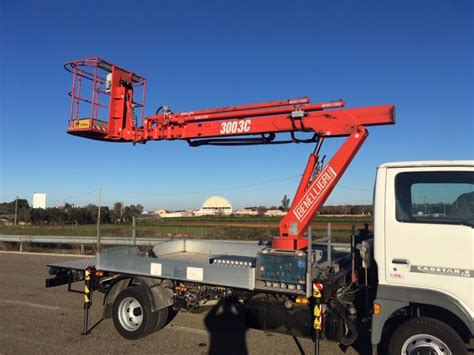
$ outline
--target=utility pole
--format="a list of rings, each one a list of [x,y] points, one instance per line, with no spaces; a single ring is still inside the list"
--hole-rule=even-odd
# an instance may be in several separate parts
[[[135,247],[136,245],[136,217],[134,216],[132,216],[132,243]]]
[[[332,262],[332,225],[330,221],[327,225],[327,235],[328,239],[327,246],[327,259],[329,264],[333,263]]]
[[[97,245],[99,252],[100,250],[100,243],[101,245],[100,236],[100,227],[101,209],[101,197],[102,187],[100,187],[99,190],[98,210],[97,221]]]
[[[15,211],[14,224],[16,227],[17,223],[18,207],[18,196],[16,196],[15,205]]]

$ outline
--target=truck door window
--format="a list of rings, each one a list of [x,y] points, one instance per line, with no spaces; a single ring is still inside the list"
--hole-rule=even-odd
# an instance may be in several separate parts
[[[401,173],[396,176],[395,184],[396,202],[396,217],[399,222],[422,223],[459,224],[467,225],[473,227],[474,221],[474,172],[457,172],[413,172]]]

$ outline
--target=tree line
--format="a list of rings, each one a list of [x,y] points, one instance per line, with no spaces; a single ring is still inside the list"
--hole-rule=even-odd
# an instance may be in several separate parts
[[[321,215],[373,215],[373,205],[334,205],[332,206],[321,206],[318,212]],[[281,205],[278,207],[272,205],[269,209],[274,210],[278,209],[285,212],[289,210],[290,206],[290,200],[285,193],[281,201]],[[267,210],[267,207],[263,206],[253,206],[249,207],[246,207],[246,209],[252,210],[257,212],[259,216],[263,216]]]
[[[61,207],[53,207],[44,209],[31,207],[26,199],[19,199],[9,202],[0,203],[0,215],[7,219],[13,219],[17,210],[17,221],[30,224],[37,225],[47,224],[52,225],[60,225],[71,224],[75,225],[82,224],[93,224],[97,223],[98,215],[98,206],[93,204],[80,207],[67,203]],[[130,223],[133,217],[138,217],[143,211],[143,207],[141,204],[124,206],[121,202],[115,202],[113,207],[103,206],[100,207],[100,223]]]
[[[373,205],[336,205],[334,206],[322,206],[319,211],[320,216],[321,215],[373,215]]]
[[[97,223],[98,213],[98,206],[93,204],[80,207],[67,203],[63,206],[59,207],[53,207],[44,209],[31,207],[26,199],[19,199],[15,201],[0,203],[0,218],[14,220],[16,202],[17,204],[17,221],[29,224],[38,225],[46,224],[53,225],[64,225],[93,224]],[[125,206],[122,202],[116,202],[112,207],[106,206],[101,206],[100,211],[100,221],[102,224],[119,223],[131,223],[133,217],[137,217],[142,213],[144,208],[141,204]],[[319,215],[372,215],[373,209],[372,205],[341,205],[337,206],[324,206],[320,208]],[[283,211],[287,211],[289,207],[289,199],[285,196],[280,207],[271,206],[270,209],[279,209]],[[268,208],[264,206],[246,207],[256,211],[259,216],[263,216]]]

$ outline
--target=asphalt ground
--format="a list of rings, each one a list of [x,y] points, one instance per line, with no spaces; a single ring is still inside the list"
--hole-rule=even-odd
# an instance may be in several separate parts
[[[185,354],[232,353],[267,354],[300,354],[301,352],[292,337],[284,335],[270,334],[257,330],[227,327],[211,329],[204,323],[208,312],[204,310],[196,314],[180,313],[163,329],[147,337],[134,341],[125,340],[116,332],[111,319],[101,321],[88,336],[81,335],[83,323],[83,295],[67,292],[67,286],[45,289],[45,278],[49,277],[46,264],[71,259],[71,256],[63,256],[47,254],[41,255],[36,254],[0,252],[0,354],[129,354],[138,353]],[[98,322],[102,316],[101,295],[96,292],[90,314],[90,325]],[[344,354],[335,343],[321,342],[321,354]],[[313,354],[314,345],[309,339],[298,339],[305,354]],[[350,348],[345,354],[356,354]],[[76,283],[76,288],[82,288],[82,283]]]

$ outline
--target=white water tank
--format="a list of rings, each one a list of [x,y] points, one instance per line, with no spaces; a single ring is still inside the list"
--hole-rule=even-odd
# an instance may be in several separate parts
[[[33,208],[39,208],[46,209],[46,193],[34,193],[33,198]]]

